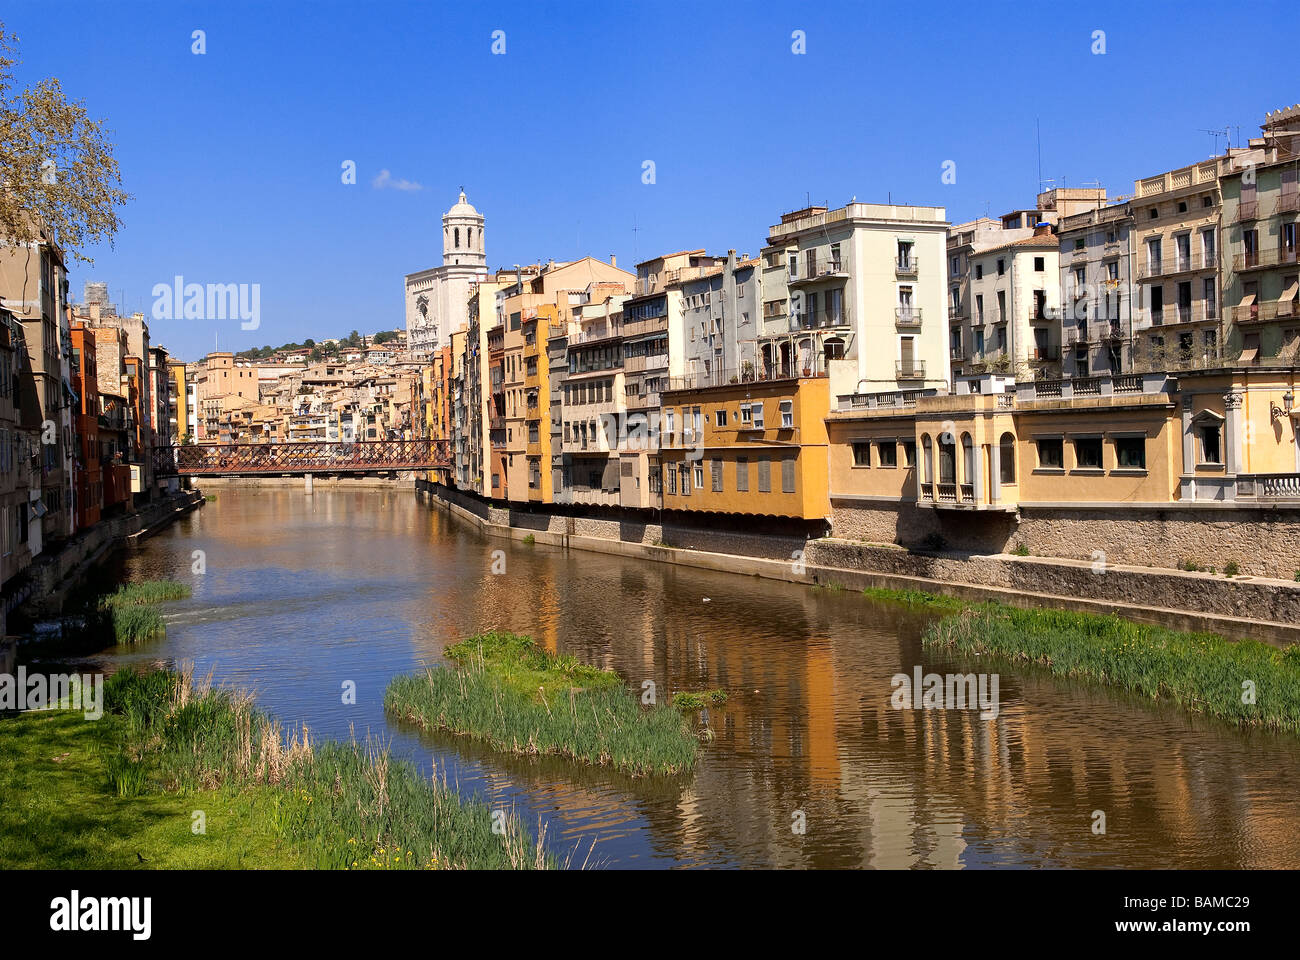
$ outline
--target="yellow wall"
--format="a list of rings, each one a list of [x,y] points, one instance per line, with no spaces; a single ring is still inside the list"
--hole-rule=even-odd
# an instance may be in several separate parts
[[[827,378],[807,378],[798,380],[730,385],[665,393],[660,422],[664,509],[824,519],[829,513],[826,417],[829,399]],[[683,409],[692,411],[699,406],[702,416],[702,457],[691,461],[691,444],[683,434]],[[741,404],[762,404],[764,430],[742,429]],[[783,492],[782,460],[794,459],[794,492]],[[759,462],[762,457],[769,461],[770,492],[759,492]],[[781,403],[784,399],[792,402],[793,427],[782,428]],[[689,464],[691,488],[689,495],[683,495],[679,472],[683,462]],[[722,491],[713,492],[713,462],[722,463]],[[738,490],[740,469],[746,471],[748,490]],[[667,433],[667,410],[674,410],[672,436]],[[678,473],[675,486],[668,481],[667,470]],[[726,411],[726,425],[718,424],[718,411]]]

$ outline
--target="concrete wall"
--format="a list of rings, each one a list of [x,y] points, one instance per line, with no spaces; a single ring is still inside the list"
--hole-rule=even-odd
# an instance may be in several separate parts
[[[1093,508],[1021,506],[1019,519],[1009,514],[940,511],[907,504],[838,500],[833,503],[832,530],[835,537],[872,543],[987,553],[1011,553],[1021,545],[1036,556],[1172,569],[1187,561],[1222,571],[1229,561],[1235,561],[1243,574],[1293,580],[1300,569],[1300,512],[1293,508],[1248,507],[1230,504],[1139,508],[1126,505]]]

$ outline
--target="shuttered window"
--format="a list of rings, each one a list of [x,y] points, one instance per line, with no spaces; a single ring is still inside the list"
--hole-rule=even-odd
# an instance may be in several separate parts
[[[747,457],[739,457],[736,461],[736,490],[739,492],[748,492],[749,488],[749,473],[748,469],[749,463]]]
[[[787,458],[782,460],[781,464],[782,478],[782,493],[795,493],[795,467],[796,463],[794,458]]]
[[[758,459],[758,492],[763,493],[771,492],[770,461],[766,456]]]
[[[723,464],[721,460],[715,459],[711,461],[711,468],[712,492],[723,492]]]

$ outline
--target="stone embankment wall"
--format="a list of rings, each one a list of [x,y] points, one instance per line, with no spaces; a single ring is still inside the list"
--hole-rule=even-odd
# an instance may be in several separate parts
[[[1188,564],[1220,572],[1233,561],[1243,574],[1293,580],[1300,574],[1300,506],[1253,507],[1231,504],[1133,508],[1021,507],[1018,520],[1014,514],[943,511],[889,503],[850,503],[838,500],[833,506],[832,531],[837,538],[874,543],[993,554],[1014,552],[1022,545],[1031,555],[1171,569]]]
[[[67,595],[89,568],[100,561],[112,550],[122,546],[133,546],[203,503],[203,493],[196,491],[182,491],[146,505],[135,512],[107,519],[71,538],[56,551],[40,554],[22,574],[23,583],[6,604],[6,627],[9,611],[16,611],[33,620],[58,614]]]
[[[519,539],[532,535],[537,543],[809,584],[922,590],[974,600],[991,599],[1026,606],[1048,605],[1089,612],[1117,612],[1130,618],[1186,630],[1205,630],[1282,642],[1300,641],[1300,582],[1250,577],[1233,579],[1209,574],[1137,567],[1106,561],[905,549],[897,545],[869,544],[837,537],[811,539],[699,530],[673,525],[639,524],[616,520],[525,513],[495,506],[466,493],[420,482],[419,492],[491,536]]]

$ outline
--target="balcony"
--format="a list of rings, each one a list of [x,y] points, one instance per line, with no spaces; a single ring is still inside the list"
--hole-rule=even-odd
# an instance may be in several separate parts
[[[1261,324],[1281,319],[1291,320],[1300,316],[1300,302],[1293,300],[1285,301],[1266,301],[1262,303],[1257,302],[1246,305],[1239,305],[1233,308],[1233,321],[1239,325]]]
[[[788,365],[776,364],[770,367],[764,367],[760,364],[747,364],[740,368],[729,368],[666,378],[664,392],[685,391],[737,384],[766,382],[826,376],[820,355],[814,355],[810,367],[798,368]]]
[[[849,311],[845,306],[840,308],[824,308],[808,313],[801,313],[790,316],[789,332],[798,332],[802,330],[830,329],[845,328],[851,326]]]
[[[1213,258],[1207,259],[1202,251],[1197,251],[1182,255],[1178,255],[1156,259],[1147,258],[1139,267],[1139,279],[1148,279],[1158,276],[1166,276],[1186,272],[1192,272],[1216,268],[1217,264]]]
[[[965,352],[961,346],[952,346],[950,349],[950,359],[954,361],[961,361],[965,359]]]
[[[922,308],[909,306],[900,306],[895,309],[896,326],[901,328],[918,329],[922,326]]]
[[[937,395],[937,390],[925,389],[880,392],[861,394],[837,395],[837,409],[842,411],[861,410],[877,410],[894,411],[915,408],[919,397]]]
[[[1258,219],[1259,211],[1259,204],[1258,200],[1254,200],[1246,201],[1244,200],[1239,203],[1237,211],[1236,222],[1246,222]]]
[[[1294,213],[1300,211],[1300,192],[1289,193],[1281,194],[1274,207],[1273,215],[1278,215],[1288,213]]]
[[[632,321],[627,321],[622,325],[623,337],[630,338],[646,334],[666,331],[668,327],[668,320],[667,315],[647,318]]]
[[[1297,248],[1281,248],[1277,249],[1238,254],[1233,257],[1233,269],[1238,272],[1296,265],[1298,261]]]
[[[829,280],[845,279],[849,276],[844,261],[837,259],[823,261],[811,260],[805,260],[801,275],[789,278],[788,286],[793,287]]]
[[[925,362],[921,360],[896,360],[896,380],[925,380]]]
[[[895,273],[897,277],[904,278],[916,278],[918,270],[918,256],[914,253],[907,254],[909,255],[896,257],[895,264]]]
[[[1291,473],[1287,474],[1236,474],[1236,496],[1239,501],[1244,499],[1275,502],[1284,501],[1300,501],[1300,474]]]
[[[1020,402],[1040,400],[1068,400],[1077,397],[1135,395],[1160,393],[1166,389],[1167,379],[1163,372],[1145,374],[1111,375],[1057,379],[1040,379],[1023,381],[1016,385],[1016,399]]]
[[[1028,360],[1031,364],[1040,363],[1057,362],[1060,358],[1060,347],[1056,345],[1044,345],[1046,346],[1036,347],[1029,352]]]

